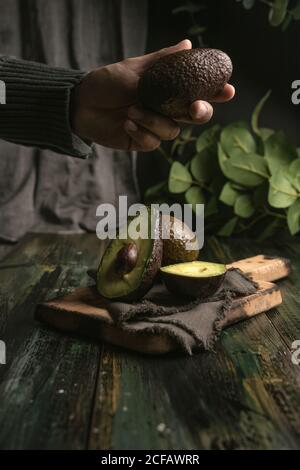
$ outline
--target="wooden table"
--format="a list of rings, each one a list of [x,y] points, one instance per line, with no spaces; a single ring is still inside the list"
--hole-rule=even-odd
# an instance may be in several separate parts
[[[214,238],[207,240],[203,258],[226,262],[260,253],[291,257],[293,271],[289,279],[280,282],[284,296],[284,303],[279,309],[232,327],[223,333],[215,353],[201,353],[191,357],[175,354],[163,357],[147,357],[85,339],[67,336],[35,322],[33,316],[36,302],[64,293],[69,289],[87,283],[86,269],[96,266],[102,251],[101,242],[92,235],[66,235],[34,234],[28,236],[0,262],[0,338],[7,343],[7,365],[0,365],[0,449],[199,449],[255,449],[300,448],[300,367],[291,362],[291,343],[300,337],[300,240],[273,240],[264,246],[242,240],[221,241]]]

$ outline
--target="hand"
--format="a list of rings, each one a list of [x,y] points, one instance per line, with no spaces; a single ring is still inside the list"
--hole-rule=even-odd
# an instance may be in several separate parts
[[[129,59],[94,70],[88,74],[74,90],[72,96],[72,106],[73,112],[71,118],[72,127],[74,132],[81,137],[111,148],[144,151],[151,151],[158,147],[162,140],[171,140],[176,138],[180,131],[179,125],[176,121],[144,108],[138,103],[137,90],[138,81],[141,75],[150,65],[161,57],[185,49],[189,49],[193,46],[189,40],[184,40],[178,44],[147,55]],[[197,100],[190,105],[190,118],[187,122],[194,124],[203,124],[211,119],[213,112],[212,106],[207,102]],[[230,100],[234,96],[235,90],[228,83],[214,101],[223,102]]]

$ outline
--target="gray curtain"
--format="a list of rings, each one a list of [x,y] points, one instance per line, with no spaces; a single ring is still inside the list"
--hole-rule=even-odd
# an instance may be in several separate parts
[[[89,160],[82,160],[57,154],[51,151],[26,148],[0,141],[0,238],[13,241],[17,240],[29,230],[50,231],[67,230],[71,231],[94,230],[97,222],[95,215],[97,205],[102,202],[117,204],[118,195],[127,193],[130,203],[137,199],[137,188],[135,182],[135,157],[132,153],[108,149],[95,145],[93,155]],[[0,0],[0,54],[46,63],[50,65],[79,69],[86,71],[99,66],[118,61],[125,57],[143,54],[146,42],[147,20],[147,0]]]

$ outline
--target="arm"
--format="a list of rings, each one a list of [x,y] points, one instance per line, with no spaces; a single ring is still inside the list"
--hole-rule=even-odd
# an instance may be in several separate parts
[[[0,138],[18,144],[50,149],[60,153],[80,157],[86,157],[91,151],[90,146],[72,132],[70,125],[70,104],[71,90],[81,81],[85,74],[80,71],[50,67],[46,65],[7,57],[0,57],[0,78],[6,85],[6,105],[0,104]]]
[[[109,147],[142,151],[144,152],[151,151],[158,147],[162,140],[170,140],[175,139],[180,130],[178,122],[144,108],[138,103],[137,86],[140,76],[150,65],[161,57],[185,49],[192,48],[190,40],[185,40],[174,46],[143,56],[127,59],[118,63],[102,67],[89,73],[74,90],[74,110],[72,124],[74,131],[82,137]],[[192,124],[204,124],[212,118],[213,108],[210,103],[198,100],[191,104],[189,112],[190,116],[185,122]],[[230,100],[234,95],[234,88],[227,84],[214,101],[223,102]]]
[[[0,58],[0,78],[7,84],[7,105],[0,105],[0,138],[20,144],[52,149],[65,154],[82,157],[87,156],[90,152],[90,146],[85,142],[90,141],[109,147],[128,150],[151,151],[158,147],[162,140],[171,140],[177,137],[180,130],[178,123],[171,119],[143,108],[138,102],[137,93],[138,80],[143,71],[161,56],[192,47],[190,41],[186,40],[174,46],[146,55],[129,59],[93,70],[87,75],[79,71],[61,69],[31,62],[7,58]],[[203,124],[211,119],[213,112],[212,104],[201,101],[195,101],[190,108],[190,118],[187,122],[195,124]],[[234,94],[234,88],[227,84],[215,101],[222,102],[230,100]]]

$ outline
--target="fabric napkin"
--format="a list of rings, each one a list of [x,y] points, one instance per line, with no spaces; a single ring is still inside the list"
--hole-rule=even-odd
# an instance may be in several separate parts
[[[155,333],[167,335],[177,342],[178,346],[191,356],[193,351],[201,349],[208,350],[212,349],[220,331],[220,322],[225,316],[231,305],[234,298],[252,294],[256,292],[258,285],[238,269],[232,268],[227,271],[224,281],[218,291],[210,299],[187,301],[170,293],[163,284],[156,284],[141,301],[134,303],[118,302],[108,302],[107,307],[115,323],[122,329],[128,332]]]

